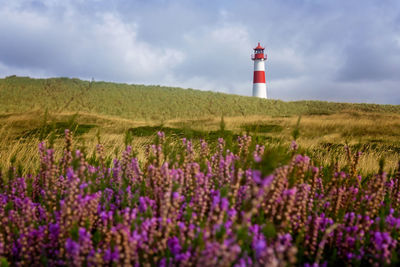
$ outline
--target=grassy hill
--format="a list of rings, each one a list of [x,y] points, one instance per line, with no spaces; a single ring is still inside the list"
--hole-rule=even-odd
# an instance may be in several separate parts
[[[96,145],[99,141],[104,145],[109,157],[113,157],[127,144],[131,144],[140,157],[159,129],[163,131],[177,142],[184,136],[197,140],[201,138],[216,138],[220,135],[228,135],[229,139],[245,133],[255,136],[262,144],[288,146],[293,138],[293,133],[300,115],[301,119],[298,127],[300,134],[297,143],[316,159],[324,163],[333,160],[346,162],[343,148],[346,143],[354,150],[360,150],[365,153],[359,162],[365,171],[375,171],[379,168],[377,159],[386,158],[386,167],[394,169],[400,157],[400,105],[388,105],[339,103],[319,101],[303,101],[287,102],[187,89],[155,86],[133,85],[99,82],[91,82],[67,78],[35,79],[11,76],[0,80],[0,168],[8,168],[12,162],[24,162],[24,167],[28,169],[36,168],[38,160],[37,145],[40,141],[50,142],[55,147],[63,145],[62,135],[65,128],[73,129],[75,147],[93,153]],[[223,114],[225,123],[220,123]]]
[[[81,112],[104,115],[117,116],[130,119],[155,120],[184,119],[212,116],[243,116],[256,115],[279,116],[308,115],[326,115],[345,111],[384,112],[400,113],[400,106],[386,105],[337,103],[320,101],[306,101],[286,102],[278,100],[267,100],[250,97],[203,91],[168,87],[136,85],[120,84],[104,82],[91,82],[67,78],[35,79],[11,76],[0,80],[0,113],[6,113],[25,112],[39,109],[43,110],[47,109],[52,112]]]

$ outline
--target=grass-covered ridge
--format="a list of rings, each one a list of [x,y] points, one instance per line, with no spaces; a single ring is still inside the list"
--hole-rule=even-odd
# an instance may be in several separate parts
[[[0,80],[0,113],[6,113],[25,112],[39,109],[43,110],[47,109],[51,112],[76,112],[115,116],[132,119],[153,120],[185,119],[212,116],[242,116],[257,115],[280,116],[307,115],[328,115],[344,111],[361,112],[383,112],[400,113],[400,105],[392,105],[336,103],[320,101],[304,101],[286,102],[278,100],[267,100],[249,97],[219,93],[169,87],[121,84],[105,82],[92,82],[66,78],[36,79],[25,77],[10,76]]]

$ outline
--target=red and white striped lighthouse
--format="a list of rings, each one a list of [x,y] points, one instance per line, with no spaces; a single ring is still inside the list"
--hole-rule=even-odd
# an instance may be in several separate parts
[[[254,49],[254,53],[251,58],[254,62],[254,66],[253,87],[253,96],[256,97],[263,98],[267,98],[267,93],[265,75],[265,65],[264,61],[267,59],[267,55],[264,55],[264,49],[258,42],[258,46]]]

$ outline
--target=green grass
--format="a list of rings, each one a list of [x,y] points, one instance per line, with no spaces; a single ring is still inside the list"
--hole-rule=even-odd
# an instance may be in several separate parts
[[[283,129],[282,125],[272,124],[254,123],[252,124],[245,124],[240,127],[247,132],[254,133],[264,133],[277,132],[281,132]]]
[[[47,124],[41,127],[39,127],[25,131],[22,135],[21,135],[16,138],[29,138],[36,137],[40,139],[44,139],[43,138],[48,136],[53,133],[57,136],[55,137],[60,137],[64,136],[65,130],[66,129],[71,129],[73,132],[75,136],[79,136],[83,134],[88,133],[92,128],[96,127],[95,125],[85,124],[71,124],[67,122],[61,121],[59,122],[55,122],[51,124]]]

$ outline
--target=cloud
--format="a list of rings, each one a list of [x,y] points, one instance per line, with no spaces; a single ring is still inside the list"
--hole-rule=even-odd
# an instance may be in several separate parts
[[[393,0],[387,0],[384,5],[373,0],[357,1],[345,1],[287,0],[282,1],[248,0],[192,1],[182,0],[116,1],[78,0],[65,1],[51,0],[16,0],[3,3],[0,7],[0,76],[14,74],[37,77],[64,76],[121,82],[169,85],[247,95],[251,94],[253,70],[250,54],[258,41],[265,45],[268,58],[266,63],[268,95],[272,97],[285,100],[316,99],[334,101],[370,102],[400,104],[399,98],[394,96],[399,94],[400,44],[400,2]]]
[[[342,102],[371,103],[388,104],[399,104],[400,102],[399,86],[397,82],[393,81],[370,81],[348,82],[340,82],[321,80],[305,77],[299,79],[292,79],[273,81],[267,85],[270,97],[277,98],[277,93],[281,96],[284,95],[286,100],[296,101],[297,100],[320,100]],[[321,91],[324,92],[324,97],[322,100],[320,96]]]
[[[22,69],[29,68],[35,71],[41,71],[49,75],[83,77],[88,78],[93,77],[101,79],[127,82],[144,81],[153,79],[157,80],[168,74],[176,65],[183,61],[185,55],[178,50],[160,47],[137,39],[137,25],[133,23],[125,23],[117,14],[109,13],[98,13],[88,18],[69,6],[64,6],[62,11],[61,19],[59,10],[45,17],[33,10],[1,9],[0,14],[2,20],[0,31],[5,38],[0,43],[0,60],[3,65],[7,65],[16,69]]]
[[[369,43],[363,43],[358,45],[354,44],[346,48],[345,53],[345,59],[341,68],[338,72],[338,81],[371,81],[394,80],[400,81],[399,73],[400,67],[400,48],[396,48],[394,45],[380,46],[375,46]]]
[[[230,23],[222,23],[216,25],[204,27],[201,29],[189,32],[183,36],[182,44],[182,48],[187,56],[186,60],[177,69],[177,79],[182,80],[191,80],[191,77],[201,77],[208,80],[213,80],[218,84],[221,91],[227,91],[236,83],[248,79],[251,83],[252,71],[249,49],[252,45],[247,29],[243,25]]]

